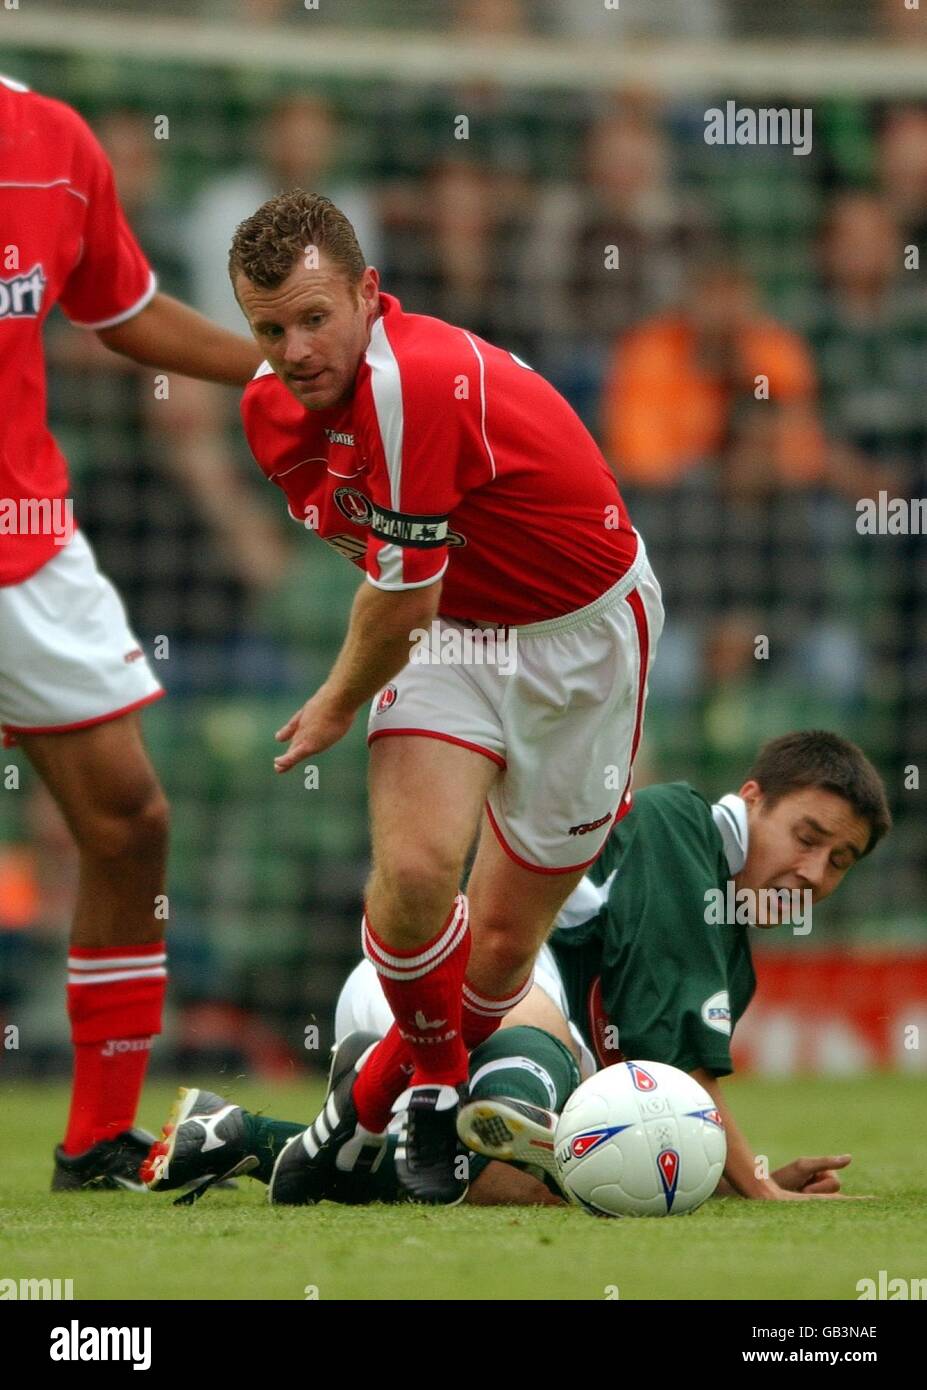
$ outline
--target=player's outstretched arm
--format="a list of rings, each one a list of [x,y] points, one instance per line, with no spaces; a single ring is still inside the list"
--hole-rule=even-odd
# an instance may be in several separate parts
[[[690,1073],[711,1096],[722,1118],[727,1138],[727,1158],[721,1185],[718,1190],[721,1195],[737,1195],[756,1200],[807,1200],[830,1197],[846,1197],[839,1190],[839,1180],[833,1170],[850,1162],[848,1155],[841,1158],[799,1159],[765,1178],[757,1175],[757,1162],[745,1135],[740,1131],[722,1094],[720,1080],[702,1067]]]
[[[165,294],[157,293],[139,313],[112,328],[97,330],[97,336],[110,349],[143,364],[174,371],[199,379],[223,384],[244,386],[254,374],[262,359],[257,346],[250,340],[219,327],[193,309]]]
[[[300,761],[333,745],[348,731],[359,708],[404,667],[410,659],[413,630],[426,629],[437,614],[442,585],[440,580],[426,586],[386,592],[365,581],[361,584],[353,604],[349,628],[339,654],[324,685],[276,734],[277,741],[290,743],[287,752],[274,760],[277,773],[284,773]]]

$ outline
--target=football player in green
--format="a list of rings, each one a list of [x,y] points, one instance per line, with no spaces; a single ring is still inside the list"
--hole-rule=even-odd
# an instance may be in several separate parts
[[[755,992],[749,931],[787,923],[806,936],[812,911],[891,828],[883,780],[859,748],[834,733],[802,730],[772,740],[762,747],[740,790],[712,805],[686,783],[655,784],[636,793],[633,810],[616,825],[600,858],[567,902],[537,962],[533,989],[494,1035],[471,1053],[470,1099],[458,1119],[459,1134],[471,1168],[468,1201],[482,1204],[560,1201],[552,1141],[558,1113],[577,1084],[603,1066],[629,1059],[665,1062],[691,1073],[710,1094],[726,1132],[728,1157],[719,1191],[754,1199],[793,1200],[841,1195],[838,1171],[851,1161],[848,1154],[800,1158],[767,1176],[734,1118],[720,1082],[732,1072],[730,1037]],[[142,1171],[152,1190],[177,1188],[198,1180],[204,1187],[235,1172],[249,1172],[269,1183],[272,1203],[295,1204],[328,1199],[356,1202],[393,1199],[399,1194],[392,1172],[393,1138],[318,1190],[308,1190],[298,1148],[312,1128],[256,1116],[208,1092],[187,1089]],[[338,1002],[330,1088],[364,1057],[392,1018],[372,967],[365,961],[352,972]]]

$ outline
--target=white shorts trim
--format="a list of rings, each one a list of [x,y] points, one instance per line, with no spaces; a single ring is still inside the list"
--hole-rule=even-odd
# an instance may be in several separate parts
[[[164,694],[128,624],[124,608],[114,586],[99,572],[88,540],[78,531],[67,546],[23,583],[0,587],[0,724],[7,747],[21,734],[71,731],[107,721],[151,702]]]

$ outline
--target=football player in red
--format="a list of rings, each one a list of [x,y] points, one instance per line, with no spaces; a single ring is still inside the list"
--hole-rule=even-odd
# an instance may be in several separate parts
[[[363,572],[342,650],[323,685],[276,735],[290,746],[275,762],[282,773],[338,742],[371,697],[369,732],[373,870],[366,896],[362,946],[378,973],[397,1024],[384,1040],[335,1086],[300,1156],[308,1192],[333,1170],[376,1161],[395,1102],[407,1116],[396,1162],[401,1183],[413,1200],[458,1202],[466,1190],[454,1123],[466,1083],[468,1050],[487,1037],[530,988],[533,961],[558,910],[630,803],[631,770],[640,737],[648,671],[664,620],[659,587],[600,450],[565,400],[525,362],[458,326],[405,311],[365,262],[348,219],[325,197],[296,191],[268,201],[236,231],[229,262],[234,289],[266,361],[244,394],[243,417],[251,449],[265,474],[285,492],[291,515],[353,560]],[[460,891],[465,859],[479,837],[466,895]]]
[[[167,976],[162,917],[169,810],[144,748],[138,711],[164,694],[127,623],[119,596],[97,568],[91,549],[74,523],[66,463],[47,426],[42,324],[56,303],[72,322],[94,331],[106,346],[139,362],[216,382],[242,384],[260,361],[251,342],[218,328],[186,306],[158,292],[154,275],[122,214],[107,157],[85,123],[72,108],[0,77],[0,206],[3,226],[0,271],[0,721],[5,745],[19,744],[60,807],[80,850],[80,878],[68,967],[68,1007],[75,1058],[71,1107],[63,1142],[56,1150],[53,1188],[132,1187],[142,1190],[136,1171],[151,1138],[132,1129],[150,1048],[159,1030]]]

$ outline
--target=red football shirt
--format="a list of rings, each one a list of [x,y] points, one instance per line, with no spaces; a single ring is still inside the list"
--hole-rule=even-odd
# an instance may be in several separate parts
[[[121,211],[107,157],[83,120],[69,107],[0,76],[0,400],[0,585],[16,584],[27,578],[60,551],[61,535],[46,524],[51,511],[22,505],[39,500],[64,501],[68,491],[67,464],[47,427],[42,324],[56,302],[77,325],[99,329],[113,326],[138,313],[155,293],[155,278]]]
[[[520,625],[560,616],[593,602],[625,573],[636,555],[637,542],[615,482],[595,442],[567,402],[543,378],[511,354],[458,327],[430,317],[404,313],[397,298],[384,293],[349,403],[323,411],[307,411],[265,363],[245,390],[241,411],[250,448],[264,473],[286,493],[291,514],[366,570],[368,580],[381,589],[397,590],[427,585],[443,577],[440,611],[450,617]]]

